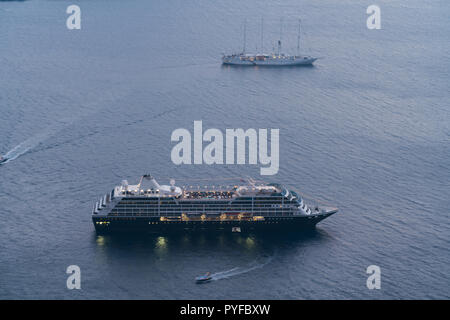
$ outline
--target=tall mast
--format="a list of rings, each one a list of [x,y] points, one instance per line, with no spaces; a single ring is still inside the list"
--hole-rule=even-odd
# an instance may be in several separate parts
[[[247,22],[245,18],[244,23],[244,39],[243,50],[243,54],[245,54],[246,48],[246,22]]]
[[[261,52],[262,54],[264,50],[263,41],[263,30],[264,32],[263,25],[263,16],[261,19]]]
[[[280,36],[278,42],[278,56],[280,56],[281,52],[281,46],[282,34],[283,18],[281,18],[280,21]]]
[[[297,45],[297,56],[301,55],[300,54],[300,25],[301,21],[299,18],[298,30]]]

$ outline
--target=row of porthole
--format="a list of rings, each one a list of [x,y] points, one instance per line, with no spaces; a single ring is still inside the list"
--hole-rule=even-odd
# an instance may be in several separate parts
[[[138,220],[136,218],[128,217],[119,217],[121,218],[115,217],[111,217],[110,216],[109,221],[122,221],[125,220],[130,221],[130,220],[134,221]],[[271,218],[271,220],[281,220],[285,221],[288,220],[292,220],[295,218],[290,217],[288,218]],[[252,221],[258,221],[256,220],[249,220]],[[235,221],[239,221],[237,218]],[[106,220],[104,221],[108,221],[109,220]]]
[[[274,221],[258,221],[258,223],[263,224],[277,224],[279,223],[278,221],[272,222]],[[103,224],[108,225],[111,223],[108,221],[102,221],[98,222],[97,220],[96,224],[102,225]],[[218,222],[221,224],[233,224],[236,222]],[[171,221],[173,222],[162,222],[160,223],[166,224],[170,224],[175,221]],[[149,224],[157,224],[160,222],[149,222]],[[190,222],[186,222],[187,225]],[[175,222],[177,222],[176,220]],[[181,222],[180,220],[179,222]]]
[[[123,220],[130,221],[136,221],[136,218],[110,218],[110,220],[115,221],[125,221]],[[163,223],[180,222],[187,222],[185,223],[193,222],[191,223],[200,222],[205,222],[203,221],[183,221],[179,220],[181,221],[168,221]],[[210,222],[231,223],[235,223],[240,221],[238,220],[234,220],[236,221],[207,221]],[[293,218],[274,218],[271,220],[282,220],[284,221],[289,220],[293,220]],[[99,224],[108,224],[111,222],[109,221],[97,221],[94,223]],[[267,221],[249,220],[252,222],[256,222],[263,223],[261,222],[268,223],[275,223],[273,222]],[[149,222],[149,224],[158,224],[158,222]],[[314,218],[318,218],[316,217],[309,217],[309,219]]]
[[[138,219],[131,217],[123,217],[117,218],[113,217],[109,217],[109,221],[115,221],[113,220],[118,221],[135,221]],[[104,220],[107,221],[108,221],[108,220]]]
[[[184,224],[196,224],[195,222],[183,221],[166,221],[162,222],[159,223],[163,224],[171,224],[176,223],[180,224],[184,222],[186,223]],[[226,224],[234,224],[242,222],[240,221],[212,221],[213,223]],[[252,221],[253,223],[266,224],[277,224],[280,222],[276,221],[275,222],[269,221]],[[149,224],[158,224],[158,222],[153,223],[149,222]],[[204,223],[201,221],[197,221],[202,223]]]

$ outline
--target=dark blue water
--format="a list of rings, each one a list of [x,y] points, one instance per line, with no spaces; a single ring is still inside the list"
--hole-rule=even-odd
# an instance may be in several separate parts
[[[82,11],[82,30],[66,30],[66,8],[73,2],[36,0],[21,2],[0,2],[0,151],[13,159],[0,168],[0,299],[65,298],[142,298],[159,299],[176,298],[361,299],[450,298],[449,210],[450,202],[450,82],[449,1],[378,1],[382,15],[382,30],[366,29],[366,1],[195,1],[78,1]],[[280,170],[276,176],[262,178],[291,185],[308,194],[340,208],[340,212],[319,224],[315,232],[293,236],[219,235],[136,236],[130,237],[96,236],[90,218],[91,208],[96,199],[124,179],[135,182],[141,174],[150,172],[166,184],[170,176],[177,179],[237,176],[259,177],[259,165],[173,165],[170,159],[172,130],[183,127],[193,131],[193,120],[202,120],[204,128],[280,128]],[[241,50],[243,20],[247,18],[247,49],[252,50],[260,43],[259,24],[264,15],[265,49],[270,52],[279,34],[279,20],[283,17],[283,40],[285,51],[296,52],[297,16],[302,18],[302,52],[321,57],[312,68],[221,68],[220,54]],[[82,290],[67,290],[65,269],[74,263],[82,268]],[[365,269],[374,263],[382,268],[381,290],[367,290]],[[201,286],[193,284],[194,277],[207,271],[215,273],[215,281]]]

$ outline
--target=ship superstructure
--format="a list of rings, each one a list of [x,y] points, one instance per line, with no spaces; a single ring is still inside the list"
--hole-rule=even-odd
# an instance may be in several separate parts
[[[313,227],[320,221],[337,212],[337,208],[323,207],[310,208],[296,192],[275,183],[258,183],[252,179],[240,181],[241,183],[230,186],[189,186],[181,187],[175,186],[175,181],[171,180],[170,185],[161,185],[150,175],[143,175],[137,185],[130,185],[125,181],[100,199],[93,208],[92,217],[95,228],[98,233],[122,231],[144,231],[149,232],[199,230],[238,232],[264,230],[273,230],[288,229],[295,230],[306,227]]]

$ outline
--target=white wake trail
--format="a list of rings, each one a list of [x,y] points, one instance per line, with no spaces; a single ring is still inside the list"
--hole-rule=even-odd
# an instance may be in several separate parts
[[[249,272],[263,267],[272,261],[274,256],[272,256],[267,259],[261,263],[257,260],[245,266],[232,268],[232,269],[219,272],[215,273],[211,275],[213,281],[214,280],[219,280],[228,278]]]
[[[101,108],[102,109],[94,109],[89,112],[85,112],[77,117],[71,116],[65,119],[60,119],[60,124],[55,124],[51,127],[50,127],[45,131],[35,135],[21,143],[9,151],[3,156],[6,160],[0,164],[5,164],[33,150],[39,145],[43,143],[59,132],[79,121],[83,119],[102,112],[105,109]],[[109,105],[118,101],[129,94],[128,90],[127,92],[112,95],[90,104],[91,108],[99,105],[104,106]]]
[[[2,163],[7,163],[10,161],[14,160],[30,151],[40,144],[40,143],[44,141],[54,133],[52,132],[46,132],[34,136],[16,146],[12,149],[9,151],[3,156],[6,160],[6,161]]]

